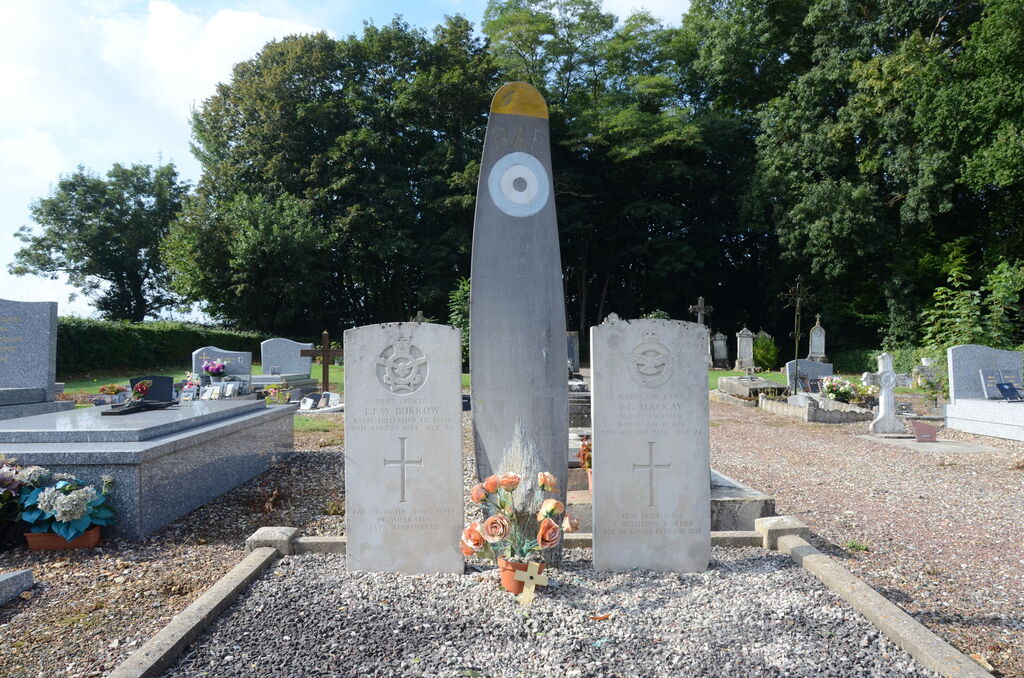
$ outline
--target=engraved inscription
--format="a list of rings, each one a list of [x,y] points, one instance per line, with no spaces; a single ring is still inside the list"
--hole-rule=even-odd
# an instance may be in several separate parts
[[[377,373],[382,385],[396,395],[408,395],[418,390],[425,382],[428,371],[428,359],[419,348],[413,345],[409,337],[399,336],[393,344],[382,351],[376,361],[378,366]]]

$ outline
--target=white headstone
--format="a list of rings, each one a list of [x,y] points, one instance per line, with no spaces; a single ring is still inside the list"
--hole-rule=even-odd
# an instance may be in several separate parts
[[[626,321],[615,318],[591,329],[594,439],[593,467],[594,565],[597,570],[626,570],[639,567],[663,571],[692,572],[706,570],[710,554],[710,508],[709,413],[705,359],[708,329],[695,323],[651,319]]]
[[[741,331],[736,334],[737,340],[737,358],[734,369],[737,370],[744,370],[755,366],[753,358],[753,341],[754,335],[748,328],[744,327]]]
[[[347,569],[412,573],[463,572],[464,560],[457,547],[463,526],[461,394],[461,349],[458,329],[438,324],[410,322],[373,325],[346,330],[344,336],[346,359],[345,382]]]
[[[880,390],[878,414],[871,423],[869,428],[872,433],[879,434],[898,434],[906,432],[904,425],[898,418],[894,395],[894,389],[896,385],[896,376],[893,369],[893,360],[891,355],[883,352],[878,358],[878,373]]]
[[[827,359],[825,352],[825,331],[820,322],[820,313],[816,318],[816,325],[809,330],[809,349],[808,360],[818,362],[823,362]]]
[[[717,331],[712,337],[713,354],[714,364],[720,367],[727,367],[728,357],[727,336]]]

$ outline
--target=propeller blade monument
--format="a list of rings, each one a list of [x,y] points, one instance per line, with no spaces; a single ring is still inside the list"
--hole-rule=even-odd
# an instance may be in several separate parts
[[[502,471],[524,454],[540,467],[523,474],[524,491],[536,485],[536,471],[547,470],[557,477],[564,502],[568,470],[567,346],[562,274],[552,176],[547,108],[541,93],[525,82],[512,82],[497,90],[491,105],[478,184],[472,251],[470,319],[472,409],[478,469],[481,479]]]

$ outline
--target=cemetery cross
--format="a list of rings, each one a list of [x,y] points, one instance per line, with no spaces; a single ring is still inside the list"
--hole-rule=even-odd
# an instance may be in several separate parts
[[[535,595],[535,587],[538,585],[546,586],[548,582],[547,576],[539,573],[540,564],[532,560],[528,565],[527,571],[517,571],[514,576],[516,580],[524,582],[523,592],[519,595],[519,601],[522,606],[528,606],[533,602]]]
[[[808,289],[804,286],[802,275],[798,275],[793,286],[786,292],[780,294],[780,298],[788,302],[785,307],[794,307],[794,329],[792,335],[794,339],[794,360],[793,379],[790,388],[793,394],[797,393],[799,369],[799,346],[801,333],[800,322],[802,305],[812,297]]]
[[[322,361],[322,391],[330,391],[329,372],[330,363],[332,358],[343,356],[343,349],[330,349],[330,339],[328,331],[324,330],[322,333],[321,349],[304,349],[300,351],[300,356],[305,357],[320,357]]]
[[[705,305],[704,299],[702,296],[698,298],[698,303],[694,305],[689,306],[689,313],[697,315],[697,323],[703,325],[705,324],[705,316],[709,316],[713,310],[713,306]]]

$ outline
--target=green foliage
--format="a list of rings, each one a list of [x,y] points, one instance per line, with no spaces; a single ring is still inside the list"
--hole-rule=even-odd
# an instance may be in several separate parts
[[[777,367],[780,348],[771,336],[756,336],[753,342],[753,358],[756,367],[766,371],[774,370]]]
[[[117,368],[134,368],[164,366],[179,364],[183,371],[189,367],[192,352],[202,346],[213,345],[226,350],[244,350],[259,355],[259,343],[268,336],[257,333],[205,327],[189,323],[162,321],[135,323],[67,317],[61,317],[58,322],[57,341],[57,375]]]
[[[647,319],[671,319],[671,316],[666,312],[662,310],[658,309],[653,310],[645,313],[640,318]]]
[[[877,358],[881,353],[886,352],[893,356],[894,371],[904,373],[911,373],[913,369],[928,352],[924,349],[913,347],[898,347],[884,351],[880,349],[853,349],[837,352],[831,356],[834,373],[839,374],[861,374],[865,372],[877,372],[878,367]]]
[[[460,330],[462,355],[462,365],[469,366],[470,324],[470,300],[471,288],[470,281],[466,278],[460,278],[457,282],[456,287],[450,292],[448,304],[449,310],[449,324]]]
[[[61,274],[67,275],[68,282],[88,297],[102,316],[108,319],[143,321],[176,301],[168,289],[169,277],[159,254],[159,244],[179,210],[189,186],[177,182],[177,173],[172,163],[155,168],[148,165],[123,166],[115,163],[104,179],[79,167],[75,173],[62,178],[49,196],[35,201],[31,207],[32,218],[43,229],[37,234],[24,225],[15,236],[26,245],[15,253],[15,262],[8,270],[15,275],[42,275],[55,279]]]

